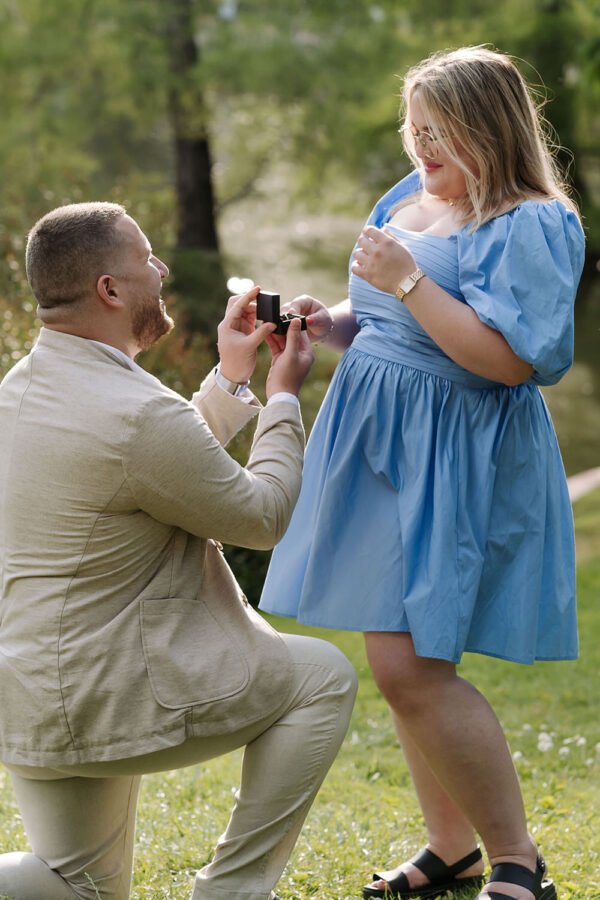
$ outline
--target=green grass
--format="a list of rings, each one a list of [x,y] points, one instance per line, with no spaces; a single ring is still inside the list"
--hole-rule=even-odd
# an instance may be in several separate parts
[[[549,862],[561,900],[600,900],[600,720],[598,698],[600,660],[600,491],[578,502],[575,508],[578,538],[581,659],[572,663],[549,663],[526,667],[468,655],[460,670],[487,695],[503,722],[520,772],[531,826]],[[304,629],[292,622],[277,620],[276,624],[284,630],[318,634],[334,641],[350,658],[359,672],[361,686],[348,737],[315,803],[289,865],[277,887],[283,900],[356,898],[374,867],[396,864],[423,845],[424,831],[404,762],[394,740],[385,703],[379,697],[367,667],[360,635]],[[194,871],[210,859],[213,846],[226,825],[239,775],[241,756],[241,751],[206,765],[145,778],[139,811],[136,860],[132,899],[189,898]],[[0,850],[26,849],[27,845],[5,772],[0,768]],[[544,752],[537,747],[542,731],[551,735],[552,746]]]

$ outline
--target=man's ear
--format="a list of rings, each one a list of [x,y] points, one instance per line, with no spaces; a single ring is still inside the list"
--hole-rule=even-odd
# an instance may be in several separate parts
[[[96,286],[97,293],[101,301],[109,307],[113,309],[121,308],[125,305],[119,295],[118,284],[117,280],[112,275],[104,274],[97,279]]]

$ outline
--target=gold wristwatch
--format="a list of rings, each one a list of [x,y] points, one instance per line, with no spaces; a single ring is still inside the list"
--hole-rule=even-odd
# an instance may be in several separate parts
[[[395,297],[403,303],[404,298],[415,286],[418,282],[426,274],[418,267],[413,273],[403,279],[399,284],[395,292]]]

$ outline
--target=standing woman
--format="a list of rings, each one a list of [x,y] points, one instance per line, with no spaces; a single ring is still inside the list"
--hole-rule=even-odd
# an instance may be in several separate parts
[[[577,657],[572,519],[564,472],[552,424],[538,386],[556,383],[571,366],[573,345],[573,303],[583,264],[584,238],[577,211],[562,186],[526,85],[509,57],[478,47],[433,55],[408,73],[404,90],[404,146],[416,169],[379,200],[352,256],[349,299],[329,311],[314,298],[297,298],[292,308],[309,315],[310,334],[345,352],[310,437],[301,496],[286,536],[276,549],[264,590],[261,608],[313,625],[364,631],[369,664],[391,710],[427,825],[428,846],[410,861],[375,876],[363,897],[436,897],[450,889],[482,886],[484,865],[475,837],[480,834],[493,868],[481,900],[555,900],[556,890],[528,830],[519,783],[501,726],[484,697],[455,671],[465,650],[522,663]]]

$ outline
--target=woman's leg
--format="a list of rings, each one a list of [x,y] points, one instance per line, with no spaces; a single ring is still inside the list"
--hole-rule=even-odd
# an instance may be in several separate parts
[[[461,810],[442,787],[399,717],[392,712],[395,729],[404,754],[424,817],[428,833],[427,847],[448,865],[466,856],[475,849],[477,842],[473,827]],[[427,877],[409,862],[399,868],[406,873],[412,886],[417,887],[427,883]],[[457,874],[458,878],[483,874],[485,863],[481,860]]]
[[[378,685],[398,721],[445,792],[466,819],[481,836],[493,865],[501,861],[515,862],[531,870],[535,868],[536,848],[528,833],[520,788],[510,752],[498,720],[484,697],[470,684],[457,676],[455,666],[449,662],[416,656],[410,634],[373,632],[365,636],[368,658]],[[438,815],[435,827],[439,829],[442,819],[443,802],[435,814],[434,798],[440,801],[413,752],[411,760],[416,769],[430,817]],[[531,900],[531,893],[519,887],[497,883],[493,889],[520,900]],[[446,806],[446,813],[451,813],[452,807]]]
[[[95,900],[98,896],[112,900],[125,900],[129,897],[133,854],[136,806],[140,779],[135,777],[99,778],[59,777],[49,780],[30,779],[11,772],[11,779],[25,828],[33,853],[14,853],[0,856],[0,894],[19,900],[70,900]]]

